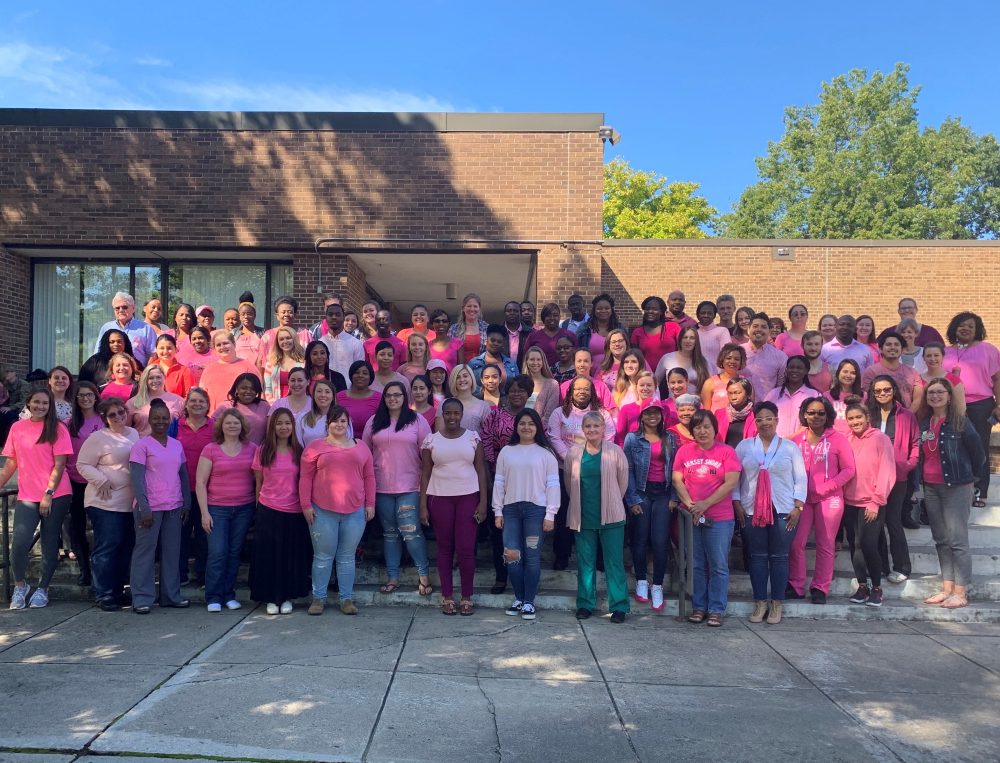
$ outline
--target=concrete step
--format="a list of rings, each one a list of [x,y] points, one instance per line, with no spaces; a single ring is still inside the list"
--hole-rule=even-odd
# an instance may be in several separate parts
[[[940,569],[937,553],[934,546],[917,546],[910,544],[909,551],[913,575],[933,575],[938,573]],[[973,575],[993,576],[1000,575],[1000,547],[991,549],[976,549],[973,553]],[[846,550],[835,555],[835,571],[842,572],[852,572],[853,568],[851,560]],[[806,554],[806,563],[809,570],[813,569],[815,558],[815,550],[807,547]],[[736,565],[741,566],[742,562],[737,558]]]

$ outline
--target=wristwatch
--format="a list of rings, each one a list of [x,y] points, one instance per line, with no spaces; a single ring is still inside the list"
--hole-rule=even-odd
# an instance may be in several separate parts
[[[49,497],[53,497],[55,492],[55,490],[50,488],[45,490],[45,495]]]

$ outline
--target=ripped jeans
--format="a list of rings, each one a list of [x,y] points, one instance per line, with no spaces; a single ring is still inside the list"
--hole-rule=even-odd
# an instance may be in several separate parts
[[[525,603],[533,604],[540,580],[541,562],[542,529],[545,516],[545,507],[528,502],[518,502],[503,506],[503,531],[504,554],[511,584],[516,598]]]
[[[402,549],[400,538],[404,541],[417,569],[418,575],[424,577],[428,575],[428,562],[426,541],[419,520],[419,495],[416,491],[405,493],[376,493],[376,514],[382,526],[384,538],[383,545],[388,577],[389,580],[399,580]]]

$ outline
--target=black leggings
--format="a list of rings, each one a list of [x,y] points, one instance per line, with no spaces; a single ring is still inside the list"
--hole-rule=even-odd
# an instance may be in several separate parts
[[[967,405],[967,417],[973,425],[983,445],[984,451],[989,455],[990,437],[992,428],[989,420],[992,415],[992,411],[996,404],[995,398],[991,397]],[[979,500],[986,501],[990,480],[990,468],[988,457],[976,475],[975,487]]]
[[[82,575],[86,577],[90,576],[90,546],[87,535],[87,515],[84,503],[84,495],[87,484],[71,481],[72,497],[68,518],[71,549],[76,556]]]
[[[870,523],[865,520],[865,508],[847,505],[844,510],[847,521],[848,540],[856,579],[860,585],[866,585],[870,578],[872,587],[879,588],[881,584],[882,570],[882,562],[879,550],[879,539],[883,532],[886,511],[886,507],[880,507],[876,519]]]

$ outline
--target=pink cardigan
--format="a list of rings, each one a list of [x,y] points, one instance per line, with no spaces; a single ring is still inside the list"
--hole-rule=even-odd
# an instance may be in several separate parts
[[[612,442],[605,441],[602,448],[601,469],[601,523],[605,525],[624,521],[626,517],[623,499],[628,485],[628,463],[623,451]],[[564,460],[564,468],[565,482],[569,498],[567,517],[567,528],[578,532],[581,527],[581,505],[580,472],[584,445],[574,445],[567,453]]]
[[[846,484],[844,492],[845,504],[858,507],[880,509],[886,505],[888,496],[896,481],[896,459],[892,443],[888,437],[876,428],[870,427],[859,437],[852,432],[847,437],[853,451],[856,471],[854,477]]]

